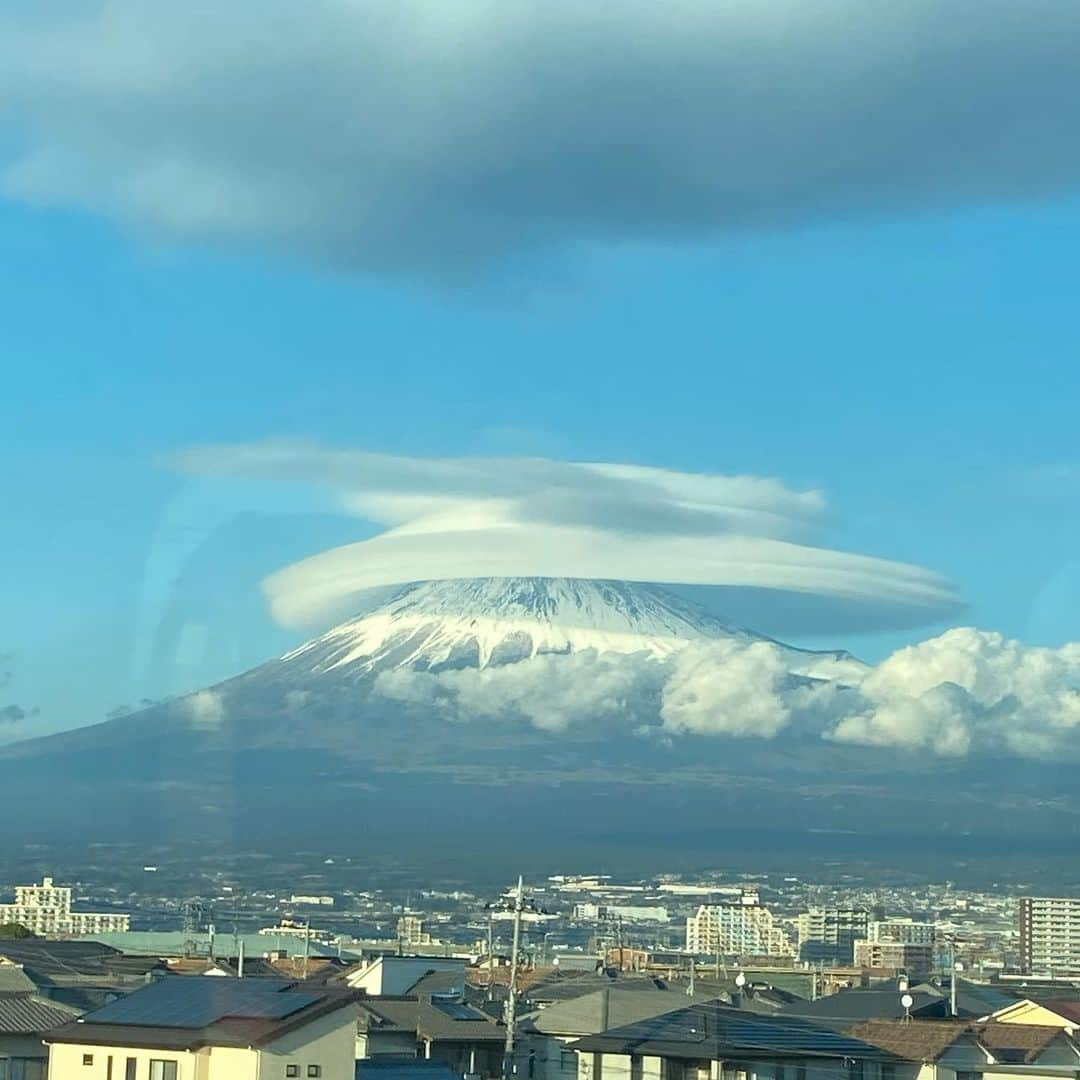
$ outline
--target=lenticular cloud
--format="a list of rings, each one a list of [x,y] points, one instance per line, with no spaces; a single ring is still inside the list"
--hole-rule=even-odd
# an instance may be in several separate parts
[[[773,478],[694,473],[609,463],[576,463],[533,458],[422,459],[292,444],[266,443],[196,449],[181,455],[179,465],[189,472],[308,484],[326,490],[344,511],[384,528],[375,537],[326,551],[279,570],[264,582],[272,613],[286,627],[317,627],[361,610],[374,590],[414,581],[485,577],[528,577],[609,579],[785,594],[855,610],[873,611],[883,625],[924,625],[958,609],[957,597],[948,583],[929,570],[880,558],[830,549],[820,544],[826,503],[820,491],[795,491]]]

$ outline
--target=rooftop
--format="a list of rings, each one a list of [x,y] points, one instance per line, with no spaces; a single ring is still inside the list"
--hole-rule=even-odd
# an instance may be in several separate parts
[[[718,1060],[735,1057],[747,1059],[763,1058],[854,1057],[865,1059],[881,1059],[889,1056],[880,1048],[827,1026],[794,1016],[765,1016],[710,1003],[697,1004],[579,1040],[573,1046],[581,1050],[669,1057]]]
[[[115,1045],[169,1049],[195,1049],[205,1046],[250,1046],[264,1044],[323,1015],[354,1004],[361,996],[357,991],[306,986],[283,979],[264,978],[238,979],[216,976],[167,976],[50,1033],[49,1041],[80,1044]]]

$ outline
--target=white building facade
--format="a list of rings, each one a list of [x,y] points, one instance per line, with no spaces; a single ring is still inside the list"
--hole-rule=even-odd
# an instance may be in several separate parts
[[[767,908],[754,904],[701,905],[694,916],[687,918],[686,949],[692,953],[768,956],[794,956],[796,951],[788,934]]]
[[[45,876],[40,885],[17,886],[15,904],[0,904],[0,924],[17,924],[39,936],[59,935],[78,936],[130,930],[130,915],[126,913],[88,913],[71,911],[72,891],[70,887],[55,886],[52,877]]]

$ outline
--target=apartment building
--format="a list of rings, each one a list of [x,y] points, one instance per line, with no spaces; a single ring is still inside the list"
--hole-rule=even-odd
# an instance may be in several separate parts
[[[854,943],[854,964],[856,968],[875,969],[883,969],[921,974],[929,973],[934,967],[934,949],[933,945],[891,941],[860,940]]]
[[[72,891],[70,887],[56,886],[52,877],[45,876],[41,884],[16,887],[16,901],[11,904],[0,904],[0,924],[18,924],[39,936],[80,936],[130,930],[130,915],[126,913],[87,913],[72,911]]]
[[[1019,914],[1020,961],[1023,974],[1069,978],[1080,977],[1080,898],[1044,897],[1025,897],[1020,899]]]
[[[834,963],[852,963],[855,941],[868,938],[868,913],[862,909],[813,908],[797,916],[796,920],[800,959],[812,961],[827,960]]]
[[[701,905],[695,914],[687,919],[686,948],[690,953],[767,956],[793,956],[797,952],[794,945],[784,928],[768,909],[757,904],[744,902],[739,904]]]
[[[875,942],[889,942],[914,945],[934,946],[937,939],[937,928],[934,923],[920,922],[905,917],[870,922],[868,940]]]

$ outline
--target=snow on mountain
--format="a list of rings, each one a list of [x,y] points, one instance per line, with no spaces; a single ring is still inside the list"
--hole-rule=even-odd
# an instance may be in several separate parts
[[[656,585],[615,581],[519,577],[427,581],[404,586],[378,607],[340,625],[283,657],[282,662],[311,674],[333,672],[353,678],[397,668],[435,671],[468,667],[486,667],[516,662],[542,654],[568,654],[591,649],[601,653],[644,654],[661,660],[694,642],[733,640],[744,643],[773,640],[751,630],[727,624],[704,609]],[[867,667],[845,651],[813,652],[775,643],[787,653],[793,674],[845,682],[859,679]]]

